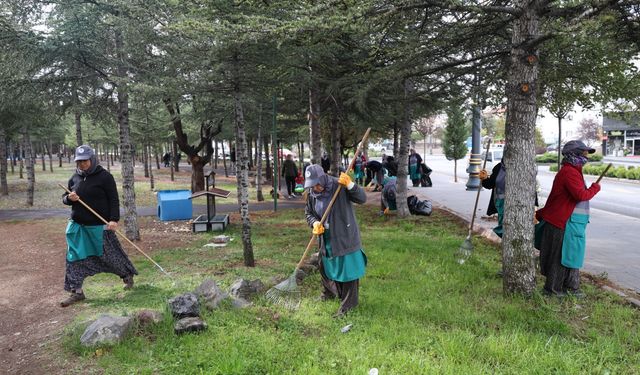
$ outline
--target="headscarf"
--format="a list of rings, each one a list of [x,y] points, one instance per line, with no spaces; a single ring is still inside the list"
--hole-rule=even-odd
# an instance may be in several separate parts
[[[83,171],[78,168],[76,168],[76,172],[79,176],[84,177],[86,177],[94,173],[99,165],[99,164],[98,160],[94,152],[94,154],[90,156],[90,158],[91,164],[90,168],[85,171]]]
[[[310,188],[310,195],[316,199],[314,208],[317,214],[322,217],[331,200],[334,190],[336,184],[336,180],[329,175],[323,174],[318,179],[318,183],[325,188],[322,192],[315,192],[313,188]]]

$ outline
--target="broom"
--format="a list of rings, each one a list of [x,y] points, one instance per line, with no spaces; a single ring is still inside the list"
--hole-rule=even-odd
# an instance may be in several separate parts
[[[173,277],[168,273],[156,262],[129,239],[123,233],[116,229],[115,232],[123,238],[130,244],[139,252],[152,262],[160,271],[171,278]],[[79,197],[78,202],[80,203],[88,210],[92,213],[103,222],[108,225],[108,222],[98,213],[83,201]],[[63,188],[66,192],[70,194],[72,192],[68,188],[58,182],[59,186]]]
[[[476,197],[471,221],[469,227],[468,234],[466,238],[458,250],[456,256],[459,264],[464,264],[469,257],[473,251],[473,245],[471,241],[471,238],[477,209],[480,193],[482,189],[482,185],[480,182],[478,189]],[[485,156],[482,169],[483,170],[485,169],[489,153],[490,143],[491,145],[491,139],[488,139],[487,143]]]
[[[311,238],[300,260],[291,276],[268,290],[266,294],[266,298],[274,303],[293,310],[298,308],[300,304],[301,295],[297,280],[297,273],[301,268],[310,250],[314,244],[316,239],[316,235],[312,234]],[[342,189],[342,185],[339,185],[334,194],[321,219],[320,222],[323,226],[327,218],[338,195]],[[362,148],[368,138],[371,128],[368,128],[356,150],[356,151],[347,171],[353,170],[358,153]]]

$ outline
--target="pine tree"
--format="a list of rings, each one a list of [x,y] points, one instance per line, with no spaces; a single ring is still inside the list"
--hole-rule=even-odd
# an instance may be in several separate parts
[[[445,155],[448,160],[454,160],[454,181],[457,182],[457,160],[464,158],[467,153],[467,147],[465,142],[468,136],[467,122],[461,107],[454,104],[446,111],[448,118],[443,141],[443,150]]]

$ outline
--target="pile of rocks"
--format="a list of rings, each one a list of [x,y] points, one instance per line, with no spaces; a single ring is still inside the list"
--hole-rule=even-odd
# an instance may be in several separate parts
[[[260,279],[252,280],[238,279],[230,288],[228,293],[221,289],[213,279],[206,279],[194,291],[175,296],[167,301],[169,310],[176,321],[174,325],[174,333],[179,334],[202,331],[207,329],[207,325],[200,315],[201,306],[210,311],[218,308],[221,302],[228,299],[234,308],[245,308],[252,304],[251,299],[266,289],[264,285]],[[81,344],[85,346],[96,346],[114,344],[123,340],[131,331],[133,327],[143,328],[148,325],[160,323],[163,319],[163,312],[152,310],[141,310],[130,316],[118,316],[106,314],[101,315],[87,327],[81,338]]]

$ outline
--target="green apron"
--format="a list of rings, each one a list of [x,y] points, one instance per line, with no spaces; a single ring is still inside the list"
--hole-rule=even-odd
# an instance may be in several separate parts
[[[67,250],[66,258],[68,262],[73,262],[84,259],[90,256],[103,256],[103,237],[104,225],[81,225],[72,220],[69,220],[66,230]]]
[[[421,174],[418,169],[418,164],[410,164],[409,168],[410,178],[412,180],[418,180],[421,178]]]
[[[367,259],[366,255],[362,249],[350,253],[343,256],[332,257],[332,253],[330,239],[329,230],[325,230],[323,237],[325,249],[327,255],[322,257],[323,266],[325,274],[329,279],[340,282],[347,282],[359,279],[364,276],[367,263]]]
[[[494,233],[500,237],[501,239],[504,231],[503,227],[504,209],[504,198],[497,198],[499,199],[495,199],[494,204],[496,208],[498,215],[498,224],[497,226],[493,228]]]
[[[586,227],[589,222],[589,214],[583,214],[573,213],[567,222],[565,226],[562,248],[562,255],[561,264],[566,267],[576,269],[582,268],[584,262],[586,243]]]

